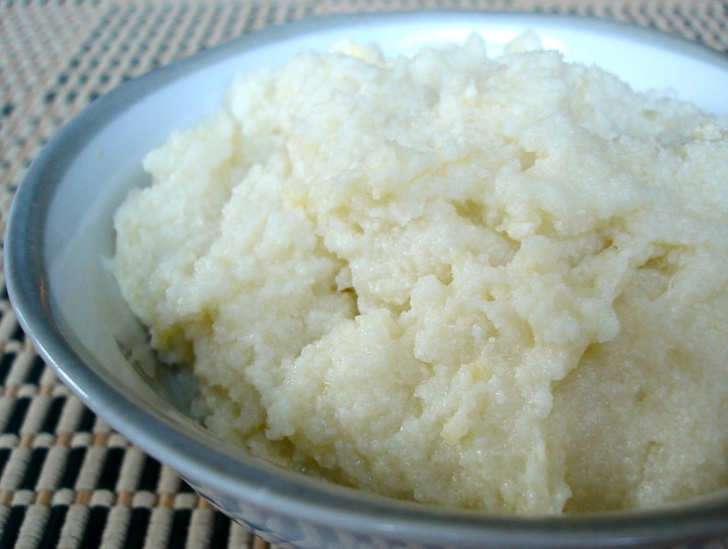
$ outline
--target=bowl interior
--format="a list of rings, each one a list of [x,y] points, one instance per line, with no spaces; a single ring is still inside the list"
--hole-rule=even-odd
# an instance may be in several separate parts
[[[144,331],[130,313],[104,263],[114,250],[113,213],[131,188],[149,184],[149,177],[140,169],[143,156],[162,144],[173,130],[191,127],[219,107],[235,74],[268,64],[279,65],[302,50],[324,51],[339,40],[346,38],[365,43],[376,41],[387,55],[411,55],[422,47],[464,42],[472,31],[482,33],[491,52],[500,53],[504,45],[528,29],[537,32],[546,48],[561,50],[569,60],[598,65],[618,75],[638,90],[670,90],[713,114],[728,115],[728,100],[723,91],[728,88],[728,61],[720,67],[715,58],[692,49],[689,44],[629,31],[635,29],[584,24],[576,25],[573,20],[464,14],[446,18],[414,15],[404,21],[385,18],[349,22],[343,25],[324,25],[296,35],[282,28],[256,41],[255,36],[228,44],[222,49],[183,62],[118,89],[74,121],[73,134],[63,141],[51,144],[52,153],[65,155],[69,162],[63,174],[57,174],[45,225],[43,255],[49,278],[51,303],[66,335],[77,340],[84,351],[96,359],[95,364],[139,390],[139,377],[129,370],[130,359],[149,381],[162,380],[157,386],[179,408],[188,413],[186,402],[175,398],[177,376],[162,376],[146,346]]]

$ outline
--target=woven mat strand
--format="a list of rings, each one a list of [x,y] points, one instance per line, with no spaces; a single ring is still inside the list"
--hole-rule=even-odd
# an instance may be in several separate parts
[[[728,51],[728,2],[705,0],[660,1],[634,0],[338,0],[219,2],[125,2],[101,1],[7,1],[0,4],[0,235],[3,231],[14,192],[31,160],[58,128],[89,103],[122,82],[200,50],[266,26],[328,13],[437,8],[557,12],[622,20],[679,34],[722,52]],[[171,470],[146,455],[82,405],[40,359],[23,334],[9,303],[0,271],[0,461],[0,548],[28,549],[163,548],[173,549],[264,548],[268,545],[212,508]],[[727,548],[728,543],[717,540],[704,547]]]

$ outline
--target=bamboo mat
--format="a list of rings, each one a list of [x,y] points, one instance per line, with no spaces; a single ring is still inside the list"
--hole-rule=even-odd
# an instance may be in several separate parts
[[[592,17],[617,19],[679,34],[723,52],[728,51],[728,1],[569,0],[307,0],[189,1],[182,3],[143,1],[72,0],[4,1],[0,5],[0,236],[4,229],[13,194],[31,160],[58,128],[89,103],[122,82],[200,50],[263,27],[317,15],[333,13],[430,8],[458,8],[509,11],[567,12]],[[174,472],[142,452],[81,404],[37,355],[18,325],[0,275],[0,438],[0,549],[74,549],[117,548],[142,549],[265,548],[269,545],[233,523],[190,489]],[[728,547],[728,542],[717,540],[701,547],[715,549]]]

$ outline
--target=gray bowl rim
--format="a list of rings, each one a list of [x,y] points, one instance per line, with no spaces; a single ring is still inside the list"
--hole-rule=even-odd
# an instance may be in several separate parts
[[[566,516],[513,516],[427,506],[380,497],[289,472],[256,459],[239,460],[223,448],[211,448],[190,432],[184,432],[171,422],[137,406],[120,390],[88,366],[67,340],[54,317],[44,261],[44,236],[46,217],[57,185],[74,157],[96,133],[138,99],[195,70],[234,55],[284,39],[335,28],[417,20],[430,23],[468,16],[505,24],[534,25],[541,23],[619,35],[689,55],[728,71],[728,57],[684,38],[620,22],[572,15],[460,10],[420,10],[380,13],[333,15],[311,18],[254,31],[126,82],[94,101],[62,127],[34,159],[16,193],[6,228],[4,251],[7,290],[21,326],[41,356],[82,401],[110,423],[113,428],[194,483],[209,487],[276,514],[306,520],[324,527],[404,541],[455,546],[512,545],[523,547],[601,547],[674,542],[690,538],[707,538],[728,532],[728,494],[723,492],[688,503],[641,511],[613,512]]]

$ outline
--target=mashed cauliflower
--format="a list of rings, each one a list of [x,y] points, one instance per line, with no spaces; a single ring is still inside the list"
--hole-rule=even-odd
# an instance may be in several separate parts
[[[598,68],[565,63],[558,52],[535,50],[532,36],[515,41],[502,57],[488,58],[482,40],[474,35],[464,46],[422,51],[414,58],[384,59],[376,48],[344,44],[327,54],[302,54],[280,69],[264,69],[238,77],[221,110],[198,127],[175,133],[143,163],[154,179],[151,187],[131,193],[116,215],[117,249],[111,266],[131,307],[150,330],[153,345],[168,362],[192,365],[200,380],[209,430],[277,463],[362,489],[425,503],[527,514],[594,511],[652,506],[705,493],[728,484],[728,125],[683,102],[638,93]]]

